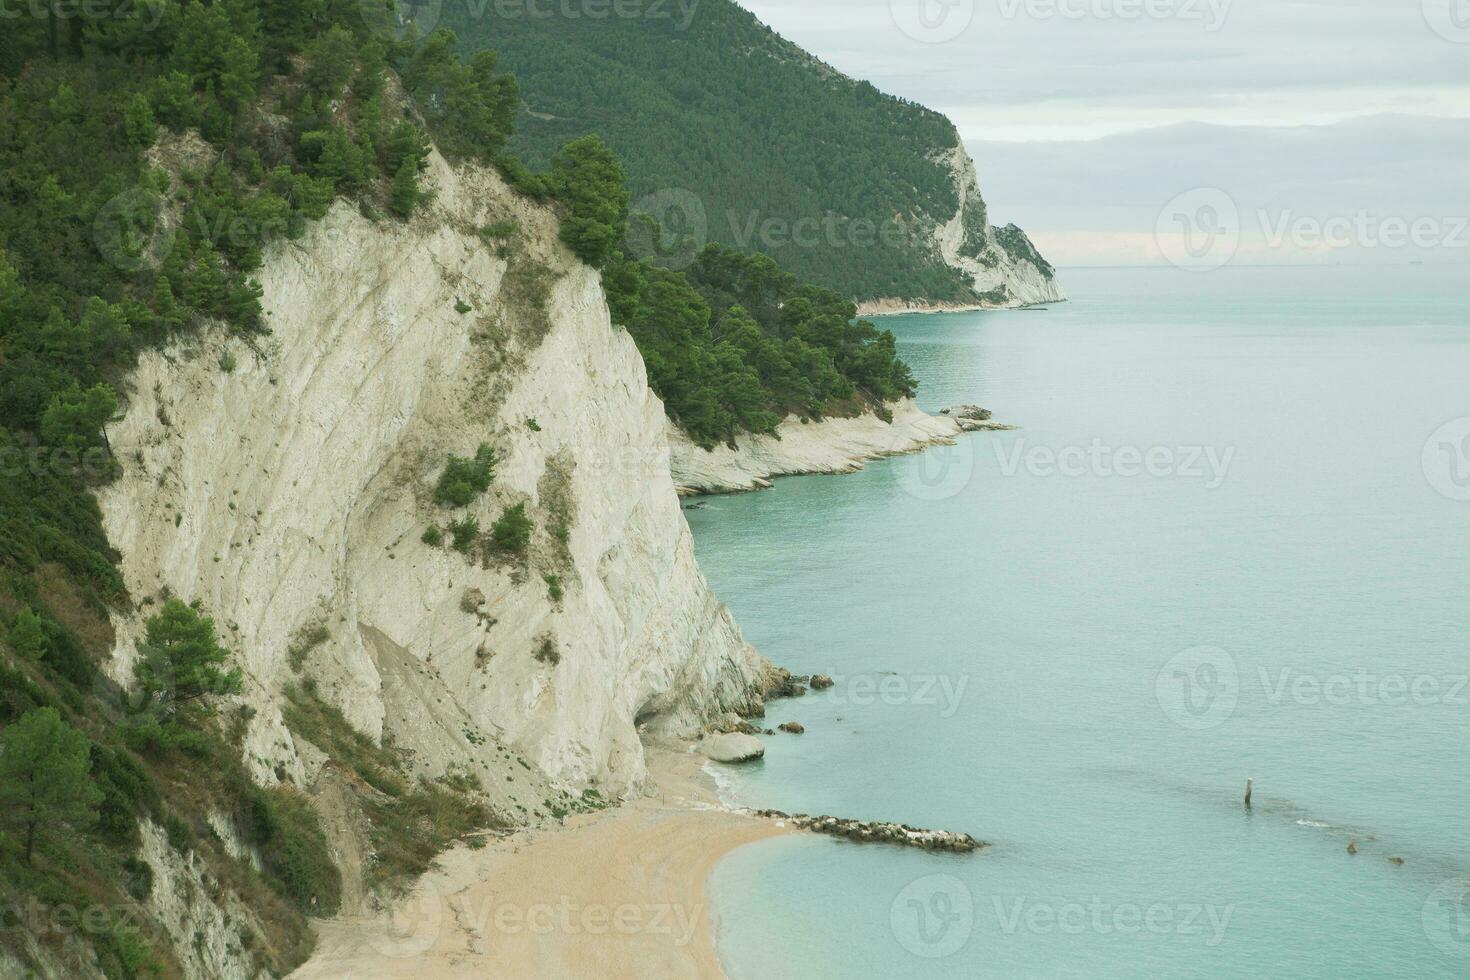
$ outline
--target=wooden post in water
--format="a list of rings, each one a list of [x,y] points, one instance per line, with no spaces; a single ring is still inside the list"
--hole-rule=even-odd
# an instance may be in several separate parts
[[[1253,779],[1248,777],[1247,780],[1244,795],[1244,806],[1248,811],[1252,806],[1252,793]]]

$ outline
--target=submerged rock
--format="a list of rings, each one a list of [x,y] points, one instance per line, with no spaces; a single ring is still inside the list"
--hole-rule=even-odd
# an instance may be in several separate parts
[[[804,726],[798,722],[790,721],[777,726],[780,731],[795,734],[800,734],[804,733]]]
[[[812,690],[823,690],[828,689],[834,686],[834,682],[831,677],[826,675],[815,674],[811,676],[809,683]]]
[[[763,757],[765,749],[763,744],[753,736],[738,731],[708,736],[700,742],[699,748],[704,755],[714,761],[724,763],[738,763],[755,760]]]
[[[767,693],[767,700],[804,696],[807,692],[807,688],[795,677],[789,676]]]

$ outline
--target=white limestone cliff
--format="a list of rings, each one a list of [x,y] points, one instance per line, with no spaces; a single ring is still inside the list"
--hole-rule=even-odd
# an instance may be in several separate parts
[[[285,686],[306,677],[363,732],[409,750],[416,773],[438,775],[453,765],[487,769],[500,743],[531,761],[553,783],[574,787],[597,784],[606,798],[637,792],[646,776],[637,728],[689,735],[724,713],[757,705],[767,665],[748,644],[701,576],[671,478],[664,414],[631,337],[611,325],[598,274],[574,259],[557,240],[555,215],[517,197],[492,172],[451,166],[435,153],[429,173],[434,202],[410,223],[372,222],[341,201],[299,241],[274,244],[260,275],[271,334],[252,345],[222,333],[144,355],[128,382],[126,415],[107,431],[125,474],[100,495],[105,525],[138,611],[115,617],[119,643],[109,672],[125,679],[150,603],[167,594],[202,603],[246,672],[244,699],[254,711],[245,740],[246,759],[258,781],[310,783],[309,752],[286,730],[280,707]],[[471,556],[421,541],[424,531],[463,513],[436,506],[430,493],[449,453],[471,456],[482,442],[500,454],[492,489],[468,508],[485,533],[506,508],[525,502],[536,527],[526,563]],[[486,244],[476,229],[509,220],[520,229],[503,247]]]
[[[951,175],[958,204],[955,214],[933,229],[933,246],[944,262],[961,273],[976,294],[975,302],[957,303],[899,297],[881,298],[858,303],[858,314],[868,316],[902,313],[925,313],[1022,307],[1066,300],[1066,295],[1050,264],[1037,251],[1025,233],[1013,224],[998,228],[989,224],[988,210],[979,189],[975,164],[957,136],[955,145],[938,159]]]

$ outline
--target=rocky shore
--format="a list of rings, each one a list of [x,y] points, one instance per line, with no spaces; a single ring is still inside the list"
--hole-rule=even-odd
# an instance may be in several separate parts
[[[799,829],[841,838],[859,843],[875,843],[918,848],[924,850],[969,853],[989,846],[987,842],[977,840],[967,833],[917,828],[901,823],[863,821],[824,815],[795,814],[772,809],[742,809],[735,811],[760,818],[787,822]]]
[[[919,452],[933,445],[952,444],[958,436],[968,432],[1014,428],[991,420],[989,412],[974,405],[956,406],[933,416],[921,409],[911,398],[887,405],[887,420],[872,412],[851,418],[833,417],[808,422],[791,415],[771,435],[741,435],[734,445],[720,445],[708,450],[696,445],[671,421],[667,428],[672,473],[679,495],[736,493],[769,488],[777,476],[855,473],[871,460]],[[973,417],[971,413],[983,413],[985,418]]]

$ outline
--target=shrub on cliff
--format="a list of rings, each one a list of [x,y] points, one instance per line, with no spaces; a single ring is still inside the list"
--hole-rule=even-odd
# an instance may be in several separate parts
[[[497,461],[495,453],[489,445],[481,444],[471,460],[451,454],[436,485],[433,496],[435,502],[443,506],[456,507],[467,506],[488,489],[493,479],[494,467]]]
[[[502,552],[515,554],[523,552],[528,546],[534,525],[531,519],[527,516],[525,503],[521,503],[509,508],[492,525],[491,536],[496,549]]]
[[[467,515],[449,524],[449,529],[452,539],[451,544],[454,550],[467,555],[479,534],[480,525],[475,515]]]

